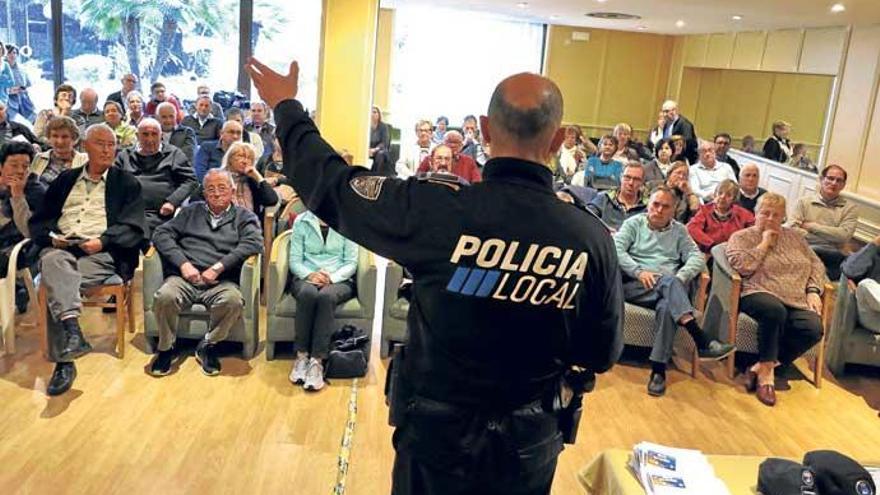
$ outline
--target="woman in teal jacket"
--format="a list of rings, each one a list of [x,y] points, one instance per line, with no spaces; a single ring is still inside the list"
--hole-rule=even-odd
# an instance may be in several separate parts
[[[323,363],[329,355],[331,337],[335,329],[334,313],[337,306],[354,296],[355,287],[353,278],[356,273],[358,260],[358,246],[332,229],[311,212],[306,212],[296,217],[291,238],[289,266],[294,278],[292,292],[297,301],[295,345],[297,356],[289,379],[295,384],[302,384],[305,389],[316,391],[324,387],[323,372]]]
[[[15,82],[11,69],[5,60],[6,50],[4,43],[0,42],[0,102],[7,106],[8,101],[8,90],[14,86]]]

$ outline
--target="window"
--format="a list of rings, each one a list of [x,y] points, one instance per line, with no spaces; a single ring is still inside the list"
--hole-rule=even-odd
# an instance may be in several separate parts
[[[17,53],[6,59],[8,64],[11,57],[17,72],[17,86],[26,86],[26,91],[18,96],[12,96],[9,103],[10,107],[9,117],[13,118],[19,105],[20,99],[25,96],[39,109],[51,104],[54,91],[53,81],[51,11],[48,2],[28,0],[0,0],[0,28],[4,33],[3,42],[17,47]]]
[[[307,109],[315,109],[317,101],[318,74],[321,34],[322,0],[300,0],[293,2],[274,2],[257,0],[254,5],[252,43],[254,56],[280,73],[286,74],[291,60],[297,60],[300,68],[298,98]],[[258,97],[256,90],[252,88],[251,93],[254,100]]]
[[[434,122],[439,115],[449,117],[450,126],[460,126],[464,116],[485,114],[491,94],[498,82],[510,75],[524,71],[540,73],[541,68],[544,31],[541,24],[510,20],[506,18],[481,13],[416,6],[402,6],[397,9],[392,60],[391,91],[389,101],[392,124],[411,134],[416,121],[424,117]]]

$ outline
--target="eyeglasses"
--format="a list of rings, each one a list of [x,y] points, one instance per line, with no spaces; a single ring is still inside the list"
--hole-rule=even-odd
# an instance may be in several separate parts
[[[826,176],[822,179],[830,183],[846,184],[846,179],[841,177],[827,176]]]
[[[642,181],[643,179],[642,177],[638,177],[629,175],[624,174],[626,175],[623,175],[622,179],[628,181]]]

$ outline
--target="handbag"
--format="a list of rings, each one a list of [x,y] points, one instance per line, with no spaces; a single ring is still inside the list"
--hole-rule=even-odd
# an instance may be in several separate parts
[[[367,374],[370,349],[370,338],[366,331],[353,325],[344,325],[341,329],[334,333],[331,339],[331,348],[328,358],[325,374],[326,378],[337,378],[341,379],[363,377]]]

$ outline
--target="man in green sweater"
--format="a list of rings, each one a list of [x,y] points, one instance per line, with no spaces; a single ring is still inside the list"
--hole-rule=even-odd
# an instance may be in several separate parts
[[[667,364],[672,355],[674,337],[679,326],[684,326],[694,339],[701,359],[719,360],[736,350],[733,345],[722,343],[706,334],[695,319],[695,311],[689,299],[687,284],[705,268],[705,260],[694,241],[689,237],[686,227],[673,219],[675,204],[675,196],[668,188],[660,185],[650,197],[647,212],[631,217],[624,221],[614,240],[620,265],[624,275],[624,297],[627,302],[656,310],[654,343],[650,357],[652,371],[648,385],[648,394],[661,397],[666,391],[665,373]]]

